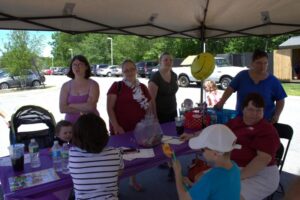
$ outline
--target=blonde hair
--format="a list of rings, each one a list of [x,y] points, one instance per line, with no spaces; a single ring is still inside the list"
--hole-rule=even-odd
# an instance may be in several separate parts
[[[206,80],[203,85],[205,90],[207,90],[208,86],[209,87],[214,91],[218,90],[217,89],[217,86],[215,82],[211,80]]]

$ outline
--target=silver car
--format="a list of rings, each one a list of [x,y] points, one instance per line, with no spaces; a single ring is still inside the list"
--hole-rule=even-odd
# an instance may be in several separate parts
[[[45,82],[45,77],[44,75],[37,72],[35,72],[32,70],[24,70],[24,76],[16,76],[12,75],[4,69],[0,69],[0,89],[7,89],[17,87],[25,86],[34,87],[38,87],[43,83]]]

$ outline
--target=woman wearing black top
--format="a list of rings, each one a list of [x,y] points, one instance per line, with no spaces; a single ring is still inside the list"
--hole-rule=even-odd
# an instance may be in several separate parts
[[[176,93],[178,89],[177,80],[177,75],[172,71],[173,59],[170,53],[163,53],[160,57],[160,66],[158,71],[152,75],[149,81],[148,85],[149,91],[153,101],[152,102],[154,115],[156,116],[160,123],[164,123],[174,121],[174,119],[177,115],[177,110]]]

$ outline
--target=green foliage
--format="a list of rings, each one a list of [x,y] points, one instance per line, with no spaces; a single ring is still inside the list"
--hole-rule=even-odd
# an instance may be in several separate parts
[[[36,59],[38,58],[38,55],[40,51],[39,40],[38,38],[30,38],[28,32],[24,31],[12,31],[10,35],[9,36],[8,42],[3,45],[5,49],[2,56],[1,61],[1,67],[7,68],[12,74],[18,75],[22,75],[22,69],[32,69]]]

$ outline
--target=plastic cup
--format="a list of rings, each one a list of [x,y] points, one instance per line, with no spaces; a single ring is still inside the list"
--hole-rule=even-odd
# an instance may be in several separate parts
[[[20,144],[15,144],[8,147],[9,151],[9,154],[11,158],[12,166],[14,171],[23,171],[24,169],[24,144]]]
[[[184,117],[182,116],[178,116],[180,117],[175,117],[175,122],[177,135],[179,135],[183,134],[184,130]]]

